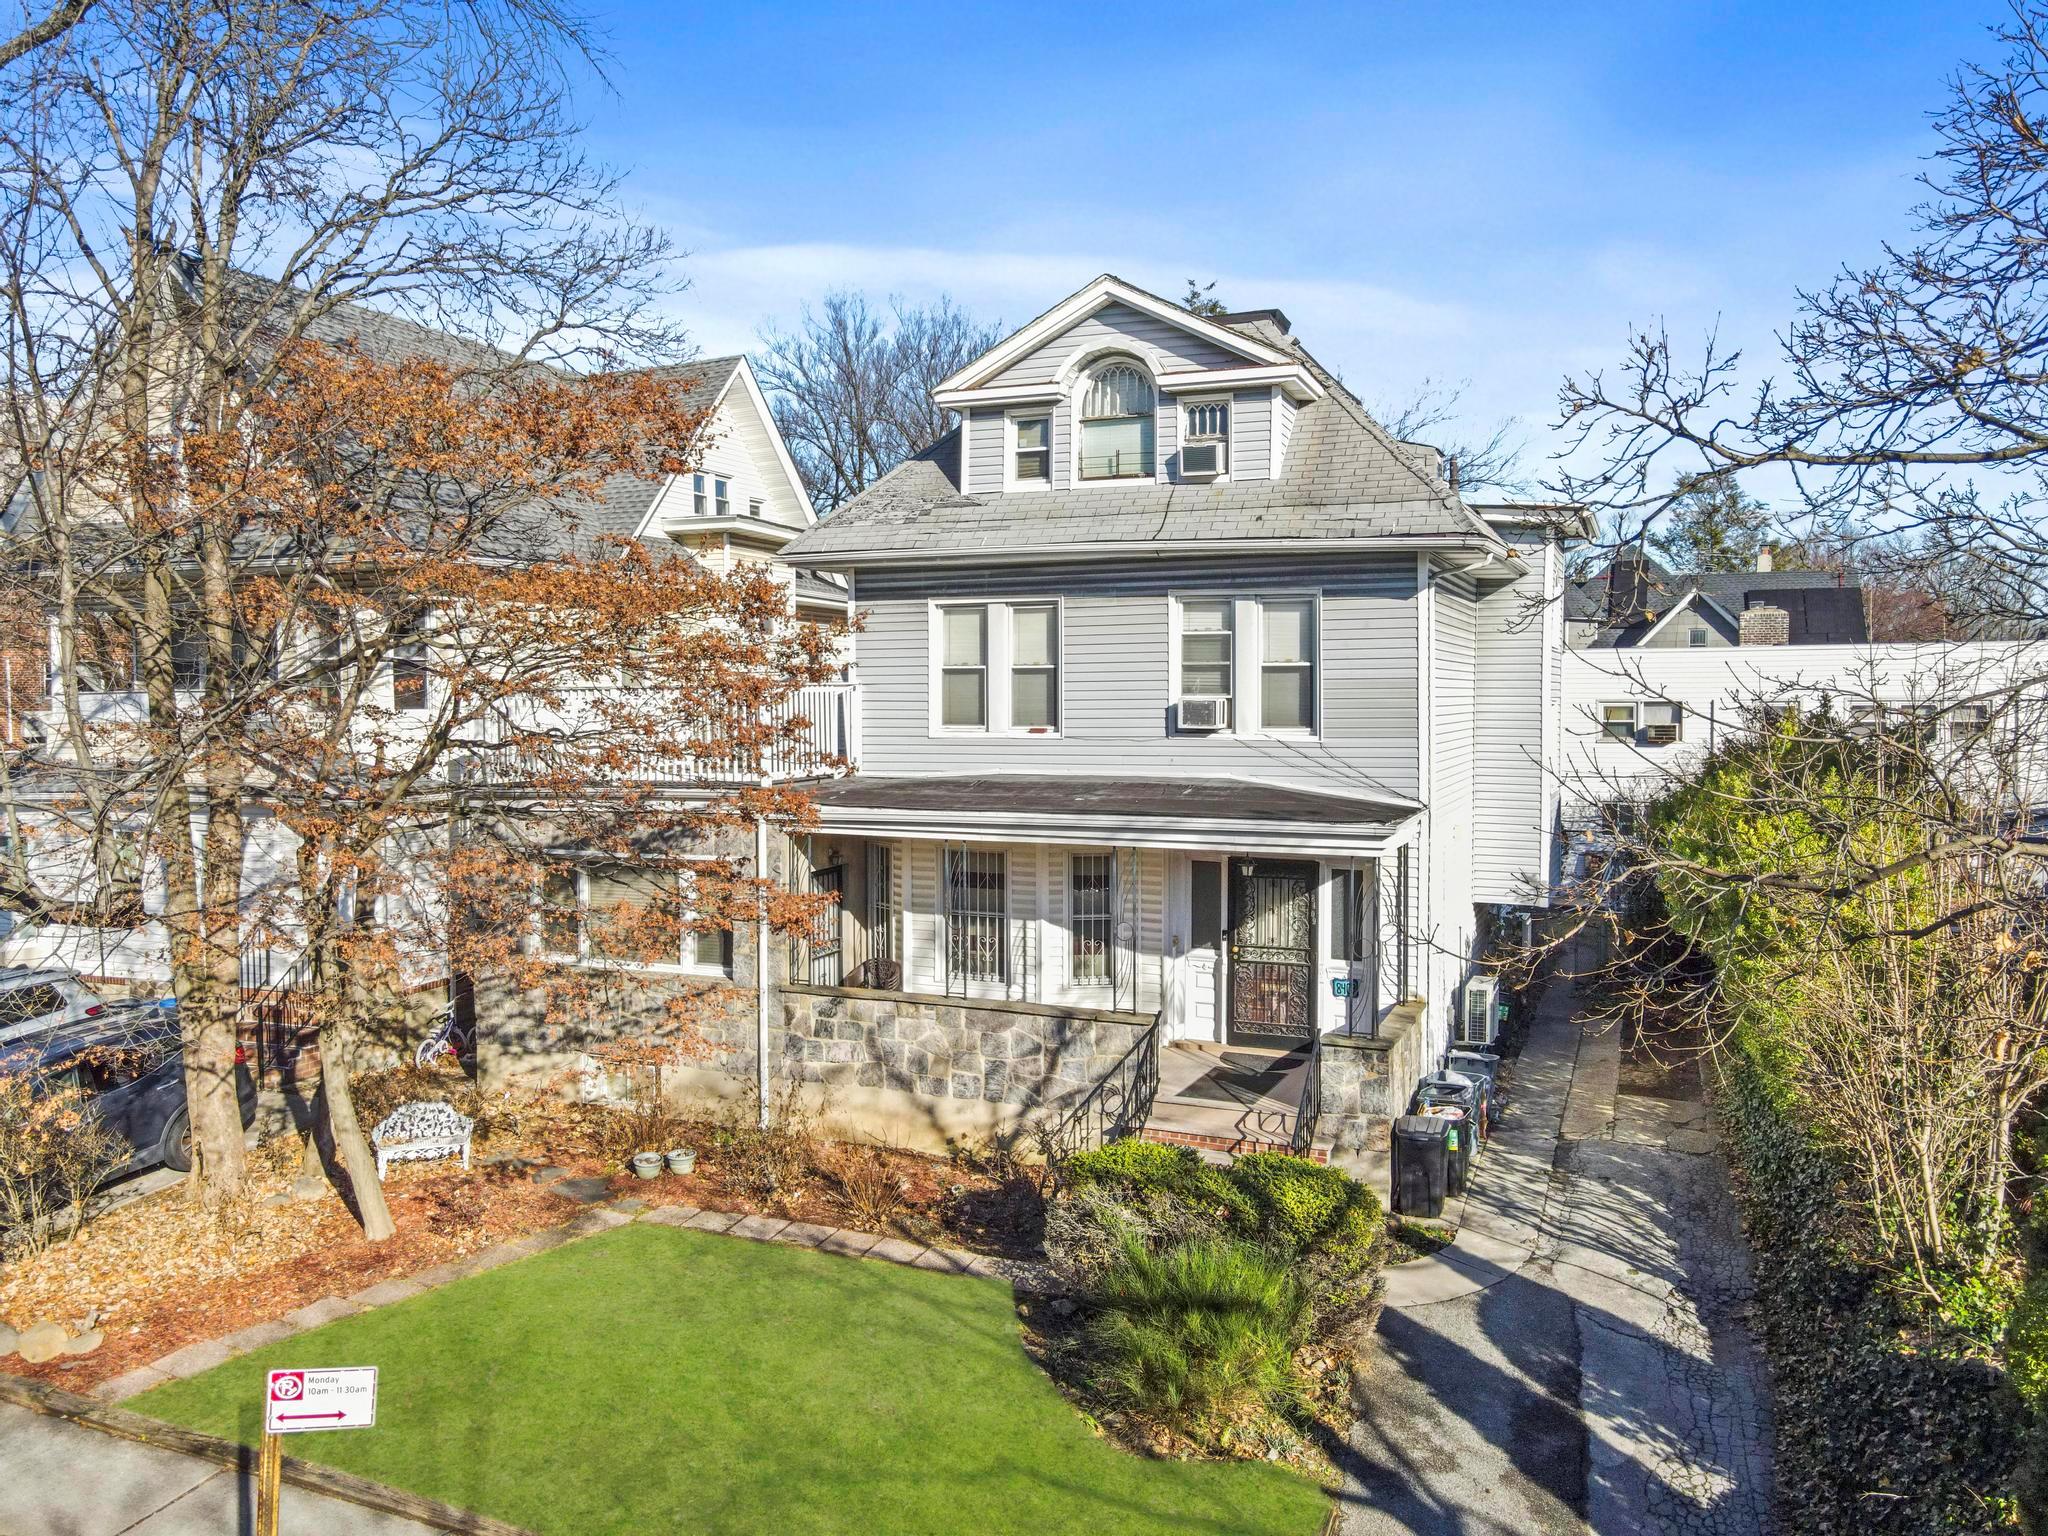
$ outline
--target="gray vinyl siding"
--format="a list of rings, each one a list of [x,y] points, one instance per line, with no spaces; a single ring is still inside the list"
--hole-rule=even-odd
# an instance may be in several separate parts
[[[1271,478],[1272,446],[1272,395],[1270,390],[1236,392],[1231,405],[1234,459],[1230,466],[1232,480],[1262,480]]]
[[[1005,484],[1005,417],[1002,411],[975,411],[967,419],[967,462],[971,490],[978,493],[1001,492]]]
[[[1272,474],[1275,479],[1285,473],[1287,449],[1291,441],[1297,409],[1292,400],[1281,393],[1274,397],[1273,428]]]
[[[1541,607],[1546,554],[1540,545],[1523,551],[1530,573],[1487,593],[1478,604],[1473,855],[1474,900],[1518,904],[1531,898],[1527,881],[1542,881],[1550,794],[1545,767],[1546,701],[1557,698],[1556,656],[1548,657],[1553,675],[1546,679],[1546,636],[1553,628],[1554,615]]]
[[[863,772],[872,775],[990,772],[1054,772],[1116,777],[1164,775],[1235,776],[1357,795],[1418,796],[1417,645],[1414,557],[1363,552],[1319,558],[1188,558],[1129,565],[1075,562],[975,569],[865,570],[858,578],[858,602],[867,619],[856,649],[863,692]],[[1321,591],[1321,736],[1311,741],[1169,734],[1170,593],[1191,591],[1250,595],[1273,591]],[[929,603],[936,599],[1063,597],[1063,729],[1057,738],[930,733]]]
[[[1431,899],[1424,921],[1430,940],[1424,956],[1429,1001],[1430,1059],[1448,1042],[1448,1019],[1467,971],[1475,926],[1472,847],[1474,789],[1477,591],[1470,577],[1439,575],[1433,591],[1431,720],[1433,785],[1429,799],[1430,868],[1424,880]]]
[[[1120,304],[1113,304],[1080,321],[987,382],[991,387],[1051,383],[1074,354],[1120,345],[1128,347],[1148,363],[1159,357],[1170,372],[1246,365],[1247,359],[1229,350],[1193,336],[1173,325]]]

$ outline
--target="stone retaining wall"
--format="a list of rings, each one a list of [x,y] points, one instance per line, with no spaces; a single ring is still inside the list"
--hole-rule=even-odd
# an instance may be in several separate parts
[[[1427,1067],[1423,1054],[1427,1038],[1422,1000],[1412,1000],[1391,1010],[1374,1037],[1351,1036],[1336,1032],[1324,1035],[1320,1049],[1321,1109],[1318,1131],[1340,1153],[1355,1156],[1374,1151],[1385,1125],[1404,1111]]]

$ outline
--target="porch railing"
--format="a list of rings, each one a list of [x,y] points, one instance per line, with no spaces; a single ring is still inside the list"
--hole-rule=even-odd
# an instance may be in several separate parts
[[[613,772],[617,779],[638,784],[717,787],[756,784],[764,778],[777,782],[836,777],[853,758],[858,687],[848,682],[805,686],[772,708],[767,721],[777,728],[775,738],[760,752],[686,758],[654,752],[633,755]],[[507,721],[484,730],[467,743],[471,750],[461,755],[460,775],[466,782],[495,785],[522,783],[534,778],[537,764],[499,744],[516,733],[516,727]]]
[[[1154,1020],[1095,1087],[1046,1130],[1046,1156],[1055,1163],[1075,1154],[1136,1133],[1149,1120],[1159,1084],[1159,1022]]]
[[[1308,1059],[1291,1139],[1291,1151],[1298,1157],[1309,1157],[1320,1115],[1321,1097],[1320,1057],[1322,1049],[1321,1031],[1312,1028]]]

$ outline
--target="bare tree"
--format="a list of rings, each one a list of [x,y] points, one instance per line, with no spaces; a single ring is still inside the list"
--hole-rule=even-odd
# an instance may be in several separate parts
[[[1560,396],[1563,421],[1572,438],[1549,487],[1561,498],[1605,510],[1616,539],[1630,539],[1667,512],[1695,479],[1773,466],[1789,472],[1797,499],[1780,507],[1788,538],[1818,530],[1853,539],[1909,533],[1965,623],[2038,623],[2048,616],[2048,537],[2041,520],[2043,474],[2048,472],[2048,313],[2036,300],[2048,272],[2048,3],[2017,0],[1996,36],[2006,55],[1997,66],[1961,68],[1932,122],[1940,143],[1922,183],[1928,195],[1915,209],[1918,237],[1797,296],[1793,315],[1779,332],[1777,374],[1750,377],[1743,357],[1712,335],[1688,358],[1660,326],[1638,331],[1620,368],[1567,381]]]
[[[852,497],[903,460],[932,445],[950,428],[950,413],[932,403],[931,393],[938,383],[995,344],[1001,325],[980,325],[943,296],[931,305],[916,308],[892,299],[886,316],[874,309],[863,293],[839,291],[828,294],[816,311],[807,306],[794,333],[765,330],[758,369],[779,426],[815,506],[822,514]]]
[[[1518,436],[1514,418],[1503,419],[1483,436],[1467,437],[1453,430],[1464,414],[1459,410],[1470,381],[1450,383],[1426,377],[1408,397],[1377,402],[1371,414],[1390,435],[1400,441],[1428,443],[1439,450],[1447,464],[1455,463],[1457,483],[1464,490],[1487,490],[1516,495],[1530,488],[1519,462],[1525,446]]]
[[[479,374],[637,354],[675,356],[681,337],[648,308],[670,290],[664,240],[617,217],[613,176],[578,153],[565,61],[589,50],[584,22],[552,0],[491,0],[453,8],[412,0],[103,0],[76,20],[63,46],[29,51],[8,69],[0,131],[0,341],[9,490],[26,503],[16,524],[15,598],[54,614],[65,749],[84,783],[103,783],[110,767],[79,710],[81,632],[95,610],[119,616],[146,704],[145,749],[118,763],[121,792],[147,800],[166,880],[173,985],[180,1001],[200,1197],[212,1202],[240,1189],[243,1159],[233,1068],[243,934],[235,881],[201,874],[241,868],[245,808],[265,769],[236,730],[251,614],[240,605],[249,560],[289,553],[289,539],[254,539],[232,498],[224,515],[198,515],[181,493],[193,433],[230,443],[299,340],[322,333],[350,303],[373,301],[476,343],[455,348]]]
[[[60,38],[76,24],[92,6],[95,0],[60,0],[41,16],[25,22],[12,37],[0,39],[0,69],[4,69],[28,53]]]

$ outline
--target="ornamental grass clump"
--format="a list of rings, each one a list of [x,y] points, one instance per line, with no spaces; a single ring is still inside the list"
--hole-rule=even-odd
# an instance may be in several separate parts
[[[1183,1428],[1224,1423],[1254,1408],[1276,1405],[1297,1395],[1293,1356],[1309,1334],[1312,1312],[1307,1292],[1279,1257],[1255,1244],[1226,1238],[1199,1239],[1157,1253],[1133,1237],[1099,1276],[1087,1335],[1098,1387],[1108,1396]]]

